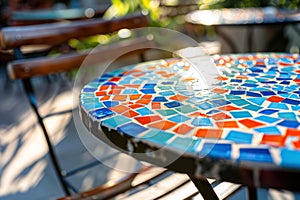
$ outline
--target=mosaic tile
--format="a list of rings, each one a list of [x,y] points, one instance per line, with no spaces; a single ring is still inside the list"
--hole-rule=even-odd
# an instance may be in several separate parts
[[[212,57],[218,68],[222,73],[221,77],[216,77],[216,86],[210,90],[201,90],[198,79],[191,71],[191,66],[179,59],[175,59],[155,61],[130,66],[107,73],[87,84],[82,90],[80,97],[80,104],[83,109],[93,120],[97,120],[104,126],[140,140],[149,142],[157,146],[165,146],[180,151],[186,151],[199,157],[206,156],[216,159],[230,160],[238,163],[242,162],[255,163],[259,162],[288,167],[300,168],[300,108],[300,63],[299,55],[285,54],[235,54],[230,55],[217,55]]]

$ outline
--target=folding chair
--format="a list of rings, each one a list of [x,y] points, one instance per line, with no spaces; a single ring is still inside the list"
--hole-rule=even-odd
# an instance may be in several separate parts
[[[53,114],[42,116],[40,112],[36,96],[32,82],[32,78],[36,76],[43,76],[56,73],[66,72],[80,67],[85,58],[92,53],[95,57],[109,58],[111,53],[117,51],[121,52],[134,49],[139,49],[145,45],[150,46],[154,43],[146,37],[139,37],[131,39],[127,39],[111,45],[104,46],[91,53],[90,51],[78,52],[73,52],[54,57],[40,55],[28,56],[21,50],[28,45],[47,45],[54,46],[62,44],[73,38],[82,38],[98,34],[106,34],[114,32],[124,28],[130,29],[148,26],[148,20],[146,15],[137,14],[128,16],[111,20],[97,19],[83,20],[68,22],[64,22],[36,25],[10,27],[6,27],[1,30],[0,37],[1,50],[13,50],[14,60],[8,63],[8,70],[9,76],[12,80],[21,79],[24,90],[31,106],[37,117],[38,122],[41,128],[48,146],[50,158],[53,164],[55,171],[63,190],[66,195],[70,195],[71,191],[78,192],[74,187],[66,178],[82,170],[84,170],[99,163],[99,160],[68,172],[62,169],[59,160],[52,143],[47,129],[44,122],[45,119]],[[137,53],[141,54],[143,52],[139,51]]]

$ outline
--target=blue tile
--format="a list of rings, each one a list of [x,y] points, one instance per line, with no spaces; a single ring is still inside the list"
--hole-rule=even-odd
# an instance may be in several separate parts
[[[175,83],[170,81],[164,81],[166,82],[161,82],[161,84],[166,85],[173,85]]]
[[[163,96],[157,96],[151,101],[154,102],[167,102],[168,100]]]
[[[228,140],[238,143],[251,144],[252,142],[253,135],[248,133],[238,131],[230,130],[230,131],[226,137],[225,139]]]
[[[117,130],[121,132],[134,137],[143,132],[147,130],[149,130],[143,126],[137,124],[132,122],[129,123],[125,124],[117,128]]]
[[[118,85],[116,83],[112,82],[106,82],[102,85],[106,86],[104,85]]]
[[[259,85],[257,84],[249,83],[245,83],[240,86],[249,87],[257,87]]]
[[[266,98],[264,97],[257,97],[253,98],[248,98],[247,100],[257,105],[261,105],[265,102]]]
[[[262,109],[262,107],[251,104],[252,105],[248,105],[242,108],[253,111],[257,111],[261,109]]]
[[[275,126],[266,126],[268,127],[255,128],[254,130],[261,133],[267,134],[278,135],[276,134],[280,135],[281,133],[281,131]]]
[[[281,155],[281,161],[280,165],[285,167],[294,168],[300,168],[300,151],[294,150],[282,149],[281,152],[280,157]]]
[[[230,93],[230,95],[241,95],[245,94],[245,91],[243,90],[231,90]]]
[[[239,106],[241,106],[251,104],[249,102],[243,99],[238,99],[240,100],[231,100],[231,102]]]
[[[174,138],[174,134],[169,133],[161,130],[151,130],[139,138],[144,139],[148,142],[149,142],[149,141],[157,144],[161,144],[163,147],[163,145],[167,145],[169,138],[170,140],[173,136]]]
[[[136,109],[135,111],[139,113],[140,115],[144,116],[149,115],[154,113],[149,109],[145,107],[144,108]]]
[[[168,145],[167,143],[167,147],[172,147],[176,149],[178,149],[184,152],[189,152],[193,153],[196,152],[197,148],[199,145],[201,141],[201,139],[197,138],[197,139],[186,137],[181,137],[177,136],[176,138],[172,140]]]
[[[174,101],[166,103],[164,105],[169,108],[173,108],[178,107],[182,105],[183,105],[183,104],[177,101]]]
[[[142,87],[144,88],[147,89],[145,88],[150,89],[155,89],[153,88],[157,85],[155,84],[146,84]]]
[[[295,120],[296,122],[297,119],[296,114],[293,112],[279,112],[278,115],[278,117],[289,120]]]
[[[84,108],[89,111],[90,110],[98,108],[103,108],[104,107],[103,103],[99,102],[94,102],[96,103],[89,103],[83,104]]]
[[[253,116],[247,111],[231,111],[230,114],[235,118],[248,118]]]
[[[294,129],[298,128],[298,127],[300,124],[298,121],[290,120],[284,120],[278,123],[277,124],[277,125],[282,126],[289,128],[296,128]]]
[[[290,99],[291,98],[287,98],[282,101],[280,102],[289,104],[294,105],[299,105],[300,104],[300,100]]]
[[[268,115],[278,112],[278,110],[270,109],[266,109],[259,112],[259,113],[263,114]]]
[[[90,88],[86,87],[84,88],[83,88],[82,92],[94,92],[98,89],[96,88]]]
[[[102,121],[102,125],[107,126],[105,127],[115,128],[119,127],[119,126],[131,121],[130,119],[121,115],[116,115],[116,116],[106,119]]]
[[[275,95],[277,94],[272,91],[261,91],[260,93],[264,96],[270,96]]]
[[[101,108],[99,109],[93,110],[88,113],[97,119],[105,118],[106,117],[110,116],[114,114],[115,113],[107,108]]]
[[[211,103],[216,106],[222,106],[230,104],[232,102],[222,99],[219,99],[215,100],[210,100]]]
[[[274,162],[273,161],[272,157],[269,151],[269,149],[255,148],[241,148],[238,160],[241,161],[241,160],[243,161],[247,160],[245,161],[263,162],[268,163]]]
[[[234,82],[241,83],[242,81],[242,79],[231,79],[230,82]]]
[[[156,94],[156,91],[153,89],[141,89],[140,91],[145,94]]]
[[[159,92],[160,95],[165,96],[172,96],[176,94],[172,91],[162,91],[164,92]]]
[[[215,107],[211,104],[207,102],[206,102],[196,105],[203,110],[207,110],[208,109],[213,108]]]
[[[225,159],[230,159],[231,157],[231,144],[212,143],[205,143],[202,148],[199,154],[201,155],[199,156],[206,156]]]
[[[139,94],[138,90],[136,89],[124,89],[122,92],[122,94],[126,95],[127,94]]]
[[[266,116],[261,116],[254,118],[256,119],[263,122],[272,123],[279,121],[280,119],[272,117]]]
[[[168,119],[168,120],[179,123],[184,122],[190,119],[190,118],[183,115],[178,114],[178,115],[173,116],[169,118]]]
[[[262,95],[258,93],[254,92],[246,91],[246,96],[257,97],[261,97]]]
[[[119,102],[117,101],[103,101],[103,104],[107,107],[109,108],[115,106],[119,105]]]
[[[270,108],[279,109],[284,110],[288,110],[288,106],[285,104],[283,103],[274,102],[270,103],[271,104],[267,107]]]
[[[212,121],[211,123],[210,119],[206,118],[196,118],[192,121],[192,125],[197,126],[213,126]]]

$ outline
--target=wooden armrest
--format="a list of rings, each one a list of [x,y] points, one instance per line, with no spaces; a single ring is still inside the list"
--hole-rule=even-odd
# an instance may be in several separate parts
[[[110,20],[99,19],[81,20],[80,21],[64,22],[27,26],[23,26],[9,27],[3,28],[0,34],[0,47],[3,49],[9,49],[17,47],[24,45],[41,44],[49,44],[53,45],[62,43],[72,38],[76,38],[85,37],[92,35],[99,34],[105,34],[113,32],[123,28],[133,29],[134,28],[144,27],[148,25],[148,20],[147,16],[139,14],[127,16],[124,17]]]
[[[146,36],[132,39],[127,39],[117,43],[96,48],[92,51],[87,51],[80,53],[76,53],[64,54],[60,56],[56,57],[50,57],[34,58],[18,60],[13,61],[8,64],[8,74],[11,79],[23,79],[41,75],[47,75],[49,74],[63,72],[78,68],[80,67],[86,57],[89,56],[86,64],[90,64],[101,63],[102,61],[106,61],[113,58],[118,55],[122,52],[129,52],[136,53],[151,48],[155,46],[153,40],[149,40]]]

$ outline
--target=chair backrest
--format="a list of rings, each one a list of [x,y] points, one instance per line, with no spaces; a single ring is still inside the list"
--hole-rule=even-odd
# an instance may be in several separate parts
[[[129,29],[144,27],[148,25],[148,19],[146,15],[136,14],[120,18],[110,20],[98,19],[94,19],[78,21],[54,23],[37,25],[14,27],[7,27],[2,29],[0,35],[0,46],[3,50],[16,49],[29,45],[58,45],[67,41],[73,38],[82,38],[98,34],[105,34],[114,32],[124,28]],[[78,53],[75,52],[67,54],[63,54],[57,57],[36,57],[28,59],[19,59],[13,61],[8,64],[8,70],[10,78],[15,79],[19,79],[28,78],[32,76],[43,75],[71,70],[71,69],[78,68],[86,56],[91,53],[88,51]],[[99,48],[92,53],[96,57],[100,55],[103,58],[109,57],[109,54],[118,51],[125,51],[137,49],[141,49],[142,45],[152,46],[154,43],[143,36],[137,38],[125,40],[115,44]]]

